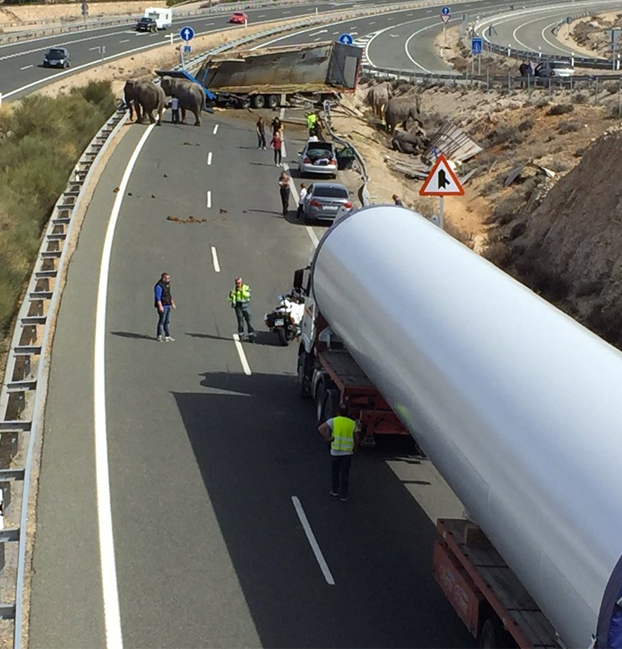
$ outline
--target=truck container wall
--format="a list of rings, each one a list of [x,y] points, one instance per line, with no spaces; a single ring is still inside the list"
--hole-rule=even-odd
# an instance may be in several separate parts
[[[348,215],[329,228],[316,251],[312,267],[312,288],[319,309],[464,504],[471,518],[480,526],[569,647],[588,647],[598,624],[601,646],[618,646],[615,621],[622,589],[622,571],[618,563],[622,554],[622,358],[620,352],[419,215],[396,206],[370,206]]]

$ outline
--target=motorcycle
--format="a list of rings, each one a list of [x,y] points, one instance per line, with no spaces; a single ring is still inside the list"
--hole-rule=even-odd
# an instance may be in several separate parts
[[[277,334],[279,341],[282,346],[287,346],[289,343],[300,335],[300,329],[304,311],[304,298],[295,290],[290,294],[278,296],[279,304],[274,310],[264,315],[264,322],[269,329]]]

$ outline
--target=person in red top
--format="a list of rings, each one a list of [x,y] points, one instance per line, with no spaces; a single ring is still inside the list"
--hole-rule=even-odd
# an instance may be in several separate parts
[[[270,144],[271,147],[274,151],[274,161],[276,166],[280,166],[282,159],[282,141],[281,137],[280,132],[274,134]]]

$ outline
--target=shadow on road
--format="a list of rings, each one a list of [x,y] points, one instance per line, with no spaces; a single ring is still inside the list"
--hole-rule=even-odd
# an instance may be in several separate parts
[[[432,578],[431,563],[434,525],[384,460],[384,456],[413,458],[416,445],[408,438],[380,440],[374,449],[362,449],[353,459],[350,502],[342,503],[329,498],[329,451],[317,432],[313,404],[298,399],[294,375],[270,374],[241,375],[224,372],[204,374],[199,392],[173,393],[223,537],[262,646],[295,648],[310,647],[471,647],[474,643]],[[298,496],[337,584],[329,587],[322,576],[292,504],[292,496]]]
[[[135,332],[114,331],[109,332],[113,335],[126,338],[135,339],[142,339],[156,341],[156,337],[143,334]]]

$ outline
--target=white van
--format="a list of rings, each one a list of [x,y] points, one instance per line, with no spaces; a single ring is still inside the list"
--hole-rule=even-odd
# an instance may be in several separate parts
[[[172,10],[167,8],[146,8],[144,14],[144,18],[152,18],[156,23],[157,29],[161,30],[166,29],[172,26]]]

